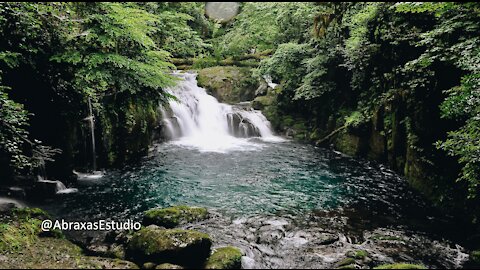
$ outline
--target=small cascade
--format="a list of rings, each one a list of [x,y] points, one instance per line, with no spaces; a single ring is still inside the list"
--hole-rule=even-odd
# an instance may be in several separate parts
[[[63,190],[67,189],[65,185],[60,181],[55,181],[56,183],[56,191],[57,193]]]
[[[89,97],[88,102],[89,116],[85,119],[89,121],[90,125],[91,136],[92,154],[92,163],[93,171],[97,171],[96,158],[95,138],[94,125],[94,117],[92,107],[91,100]]]
[[[41,179],[43,180],[39,180],[35,183],[37,187],[41,187],[40,188],[39,190],[41,190],[47,193],[51,193],[52,192],[56,194],[62,194],[73,193],[78,191],[78,189],[74,188],[67,188],[61,181],[55,180],[51,180]]]
[[[46,168],[45,159],[41,158],[39,158],[37,176],[38,180],[40,180],[47,179]]]
[[[74,171],[73,172],[77,177],[78,180],[84,180],[99,179],[103,177],[105,172],[101,171],[97,171],[96,151],[95,128],[95,117],[93,113],[92,103],[90,97],[88,100],[88,106],[89,116],[83,119],[84,121],[88,121],[90,131],[92,159],[92,169],[93,170],[88,173],[81,173]],[[71,193],[66,191],[65,191],[61,193]],[[71,189],[66,189],[69,190]]]
[[[97,180],[103,178],[103,177],[105,174],[105,172],[101,171],[95,171],[91,173],[84,173],[78,172],[74,170],[73,173],[73,174],[77,176],[77,180]]]
[[[270,123],[260,111],[241,105],[237,106],[220,103],[217,99],[210,95],[202,88],[197,85],[196,74],[188,73],[176,73],[183,80],[174,87],[165,90],[176,97],[178,100],[170,100],[167,108],[161,106],[160,111],[163,117],[162,121],[164,134],[166,138],[177,141],[177,143],[196,147],[205,151],[222,151],[226,149],[238,146],[242,147],[248,144],[245,140],[238,140],[241,138],[246,138],[257,137],[263,140],[269,140],[280,141],[282,139],[273,135]],[[250,142],[250,146],[254,145]]]
[[[273,89],[275,89],[278,85],[279,84],[273,83],[273,81],[270,75],[264,75],[263,77],[268,86],[269,87]]]

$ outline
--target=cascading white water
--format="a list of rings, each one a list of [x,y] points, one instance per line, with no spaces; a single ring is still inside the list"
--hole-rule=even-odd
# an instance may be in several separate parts
[[[281,141],[282,139],[273,135],[269,122],[261,112],[256,110],[243,108],[226,104],[220,103],[212,96],[207,94],[205,90],[197,85],[196,74],[188,73],[176,73],[182,79],[175,87],[166,89],[170,94],[174,95],[178,100],[169,100],[169,109],[161,108],[161,112],[163,116],[163,124],[166,136],[179,145],[191,146],[203,151],[224,152],[230,150],[248,150],[260,148],[262,146],[258,143],[253,142],[245,139],[251,137],[258,137],[263,140],[274,141]]]

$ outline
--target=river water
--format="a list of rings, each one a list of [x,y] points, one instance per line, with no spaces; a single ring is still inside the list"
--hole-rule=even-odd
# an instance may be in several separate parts
[[[180,86],[170,91],[194,91],[170,106],[171,110],[164,120],[170,128],[171,141],[157,144],[141,162],[116,170],[107,171],[104,177],[79,180],[75,187],[79,192],[62,195],[44,207],[57,217],[73,221],[106,219],[121,220],[131,218],[141,221],[142,212],[151,208],[181,205],[208,207],[212,217],[200,223],[184,226],[206,232],[212,236],[215,247],[229,245],[240,247],[245,254],[242,263],[244,268],[325,268],[336,267],[349,251],[366,250],[370,256],[354,263],[358,267],[372,267],[383,263],[404,262],[418,263],[432,268],[461,267],[468,257],[463,249],[446,232],[452,231],[450,218],[438,212],[408,186],[405,180],[383,166],[362,160],[351,158],[333,151],[287,140],[264,132],[270,124],[254,110],[239,112],[234,106],[219,103],[196,86],[195,77],[190,76]],[[211,123],[202,117],[214,117],[219,123]],[[231,116],[235,114],[242,116],[235,123]]]

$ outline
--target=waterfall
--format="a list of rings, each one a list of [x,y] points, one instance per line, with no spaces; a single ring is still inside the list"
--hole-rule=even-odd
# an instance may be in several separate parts
[[[61,181],[55,180],[48,180],[44,179],[42,180],[38,180],[36,183],[37,186],[39,186],[41,191],[44,192],[49,192],[51,191],[56,194],[66,194],[78,192],[78,189],[74,188],[67,188]]]
[[[38,180],[40,180],[47,179],[46,168],[45,159],[41,157],[39,157],[38,170],[37,176]]]
[[[210,151],[223,152],[230,149],[238,149],[243,150],[258,147],[259,145],[245,139],[248,138],[257,137],[263,140],[274,141],[280,141],[282,139],[273,135],[270,123],[260,111],[240,105],[231,105],[220,103],[212,96],[207,94],[205,90],[197,85],[196,74],[188,73],[176,73],[182,80],[174,87],[165,90],[175,96],[178,100],[170,100],[167,108],[162,107],[160,110],[163,116],[164,135],[179,144],[196,147],[204,151]]]
[[[89,97],[88,102],[89,116],[85,119],[89,121],[91,134],[92,154],[92,162],[93,170],[95,173],[96,169],[96,153],[95,142],[94,123],[94,118],[91,101]]]

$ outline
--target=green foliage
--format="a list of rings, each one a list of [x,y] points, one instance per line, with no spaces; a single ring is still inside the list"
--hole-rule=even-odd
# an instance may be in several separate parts
[[[22,105],[10,99],[7,92],[10,88],[1,85],[2,81],[0,76],[0,156],[4,156],[9,161],[9,165],[13,170],[14,173],[29,173],[34,168],[39,166],[47,160],[50,160],[55,154],[59,153],[59,149],[53,149],[47,146],[42,145],[40,141],[36,140],[31,141],[29,138],[29,133],[26,129],[28,126],[29,115]],[[0,55],[0,63],[5,63],[8,67],[13,68],[18,64],[18,54],[9,52],[2,52]]]
[[[380,3],[373,2],[369,3],[365,3],[360,6],[357,11],[350,16],[344,16],[345,20],[344,25],[349,28],[349,37],[345,41],[345,54],[351,58],[355,57],[355,53],[359,51],[362,46],[364,46],[368,39],[369,30],[368,26],[369,22],[373,20],[377,15],[378,10]]]
[[[52,60],[69,64],[75,69],[73,86],[77,91],[82,92],[88,97],[96,98],[100,95],[109,95],[124,92],[135,94],[142,91],[161,94],[162,87],[172,84],[172,78],[167,73],[174,66],[168,62],[169,53],[158,48],[152,37],[157,31],[157,27],[160,21],[158,17],[139,8],[133,4],[105,3],[95,3],[75,6],[75,10],[84,18],[80,24],[72,26],[65,45],[65,52],[52,57]]]
[[[355,111],[347,117],[345,119],[345,126],[350,127],[354,127],[354,128],[358,127],[362,124],[366,122],[369,118],[365,116],[362,112],[356,111]]]
[[[112,114],[126,114],[131,99],[139,102],[154,103],[172,97],[163,91],[164,87],[172,85],[176,80],[169,74],[174,67],[169,60],[171,55],[179,57],[201,55],[210,47],[201,39],[210,26],[202,14],[204,3],[26,3],[0,3],[0,70],[11,73],[18,73],[22,70],[34,70],[28,75],[48,86],[37,90],[46,91],[40,95],[51,96],[51,101],[58,105],[58,112],[70,121],[84,115],[83,109],[89,99],[93,101],[94,111],[103,121],[107,118],[101,116],[112,101],[118,106]],[[8,87],[1,87],[0,92],[0,112],[2,116],[0,130],[0,157],[2,161],[10,159],[11,167],[17,171],[34,168],[35,164],[50,159],[57,151],[42,145],[27,132],[29,124],[28,114],[21,104],[12,100],[6,93]],[[106,127],[107,132],[118,132]],[[25,92],[35,89],[18,89]],[[141,124],[143,132],[146,125]],[[27,99],[27,103],[36,103]],[[101,122],[107,126],[106,120]]]
[[[480,175],[480,120],[480,44],[478,19],[480,16],[479,3],[412,3],[397,5],[397,11],[408,12],[433,13],[438,18],[439,22],[435,28],[422,34],[421,45],[428,49],[417,59],[413,60],[410,64],[420,66],[430,66],[439,62],[451,64],[464,72],[460,85],[444,91],[448,96],[441,105],[442,117],[456,120],[464,125],[458,129],[448,132],[448,139],[436,143],[437,147],[446,151],[449,155],[458,157],[459,163],[463,165],[460,176],[458,180],[468,182],[470,199],[476,197],[479,191]]]
[[[28,135],[28,133],[25,129],[28,121],[28,114],[24,109],[22,105],[15,102],[10,99],[5,91],[6,87],[0,87],[0,153],[9,157],[10,165],[18,170],[22,170],[31,166],[31,161],[24,151],[27,146],[25,139]]]
[[[438,140],[436,147],[457,158],[462,167],[459,179],[469,184],[470,198],[475,197],[480,190],[479,142],[480,96],[479,90],[480,44],[480,27],[478,23],[480,8],[479,3],[424,2],[420,3],[323,3],[316,6],[313,26],[315,35],[306,40],[294,38],[272,47],[277,49],[271,58],[263,60],[256,74],[259,77],[269,74],[275,83],[281,83],[282,92],[277,94],[275,108],[277,114],[293,114],[300,115],[312,124],[312,130],[325,129],[327,118],[337,116],[340,111],[356,111],[344,120],[350,126],[357,126],[369,119],[377,109],[404,106],[397,120],[406,132],[406,142],[410,149],[415,149],[419,159],[433,165],[431,161],[445,158],[435,148],[434,142]],[[440,108],[442,117],[456,123],[447,135],[442,127],[429,133],[430,121],[421,117],[433,117],[432,122],[441,123],[435,107],[446,97]],[[388,113],[384,122],[387,126],[383,134],[391,134],[392,122]]]
[[[226,34],[220,37],[218,50],[224,55],[240,55],[249,53],[251,50],[262,51],[275,48],[281,43],[290,42],[301,42],[307,40],[313,25],[313,18],[318,7],[313,3],[295,3],[273,2],[249,2],[243,4],[241,13],[235,19],[231,27],[228,28]]]
[[[280,45],[272,57],[261,62],[261,65],[257,73],[257,76],[264,75],[270,75],[275,82],[281,81],[285,89],[295,89],[301,83],[301,77],[297,75],[305,73],[305,68],[302,63],[303,60],[308,53],[308,45],[292,43],[286,43]]]
[[[205,42],[200,32],[206,31],[210,26],[203,13],[204,4],[191,2],[166,2],[154,3],[144,3],[144,8],[151,13],[156,14],[158,18],[158,26],[154,38],[158,46],[178,58],[183,57],[193,57],[205,55],[211,49],[211,45]]]
[[[308,58],[303,61],[306,69],[306,74],[302,81],[300,85],[295,91],[294,100],[309,100],[321,97],[324,94],[330,92],[334,90],[336,86],[335,82],[329,79],[330,74],[328,68],[331,64],[331,60],[335,58],[335,52],[331,51],[329,52],[326,48],[319,44],[318,50],[323,52],[317,54],[312,58]]]

